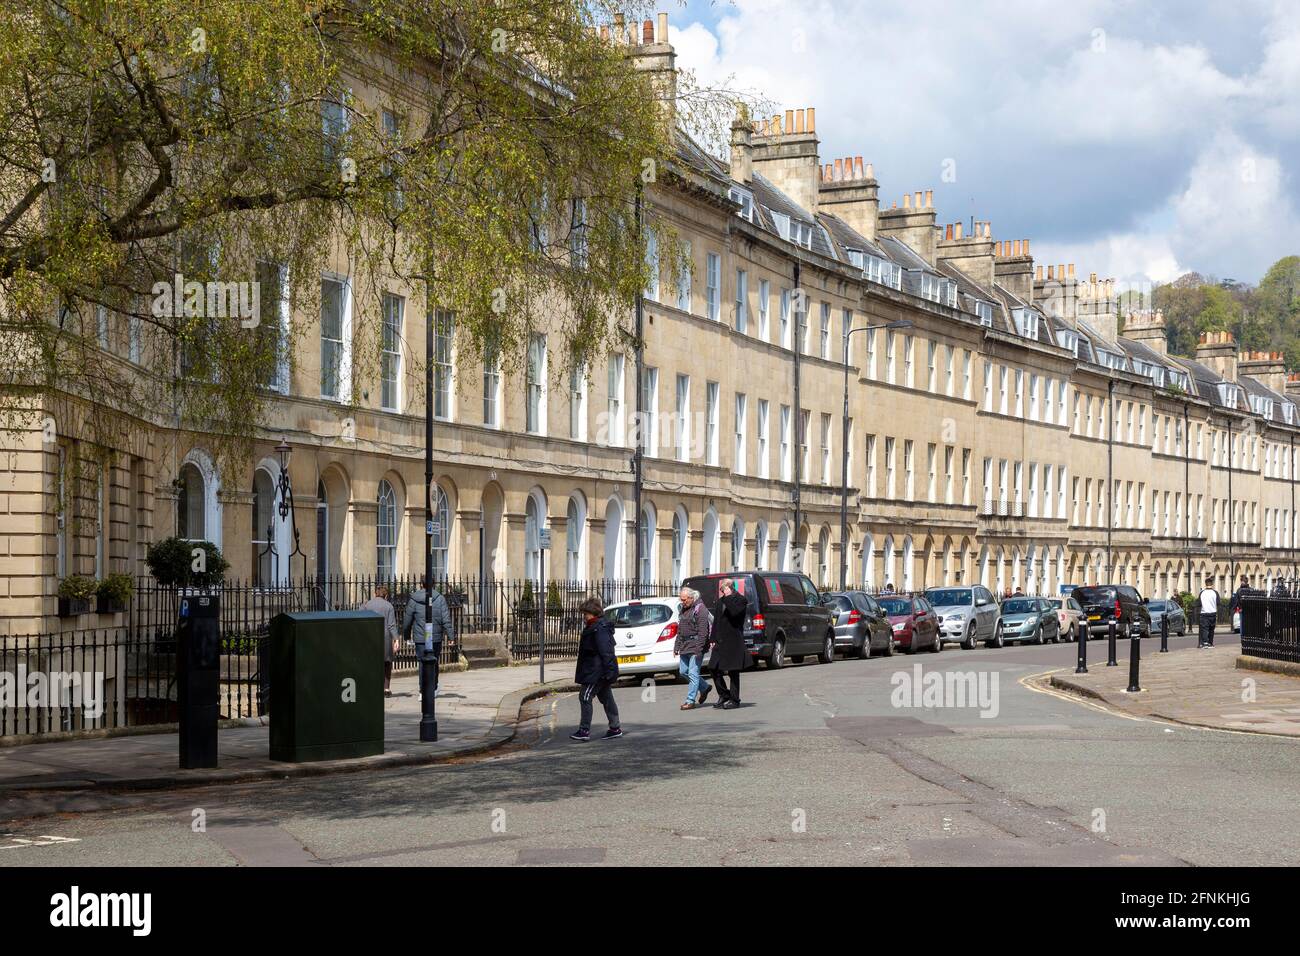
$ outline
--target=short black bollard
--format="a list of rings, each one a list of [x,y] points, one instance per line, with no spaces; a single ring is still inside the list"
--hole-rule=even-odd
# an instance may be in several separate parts
[[[1117,625],[1115,621],[1111,620],[1108,625],[1108,657],[1107,666],[1117,666]]]
[[[1131,639],[1128,693],[1135,693],[1140,691],[1139,680],[1140,650],[1140,636],[1135,634]]]
[[[1087,662],[1087,645],[1090,634],[1090,629],[1086,626],[1075,636],[1078,643],[1078,652],[1077,665],[1075,673],[1088,673]]]
[[[1168,643],[1169,629],[1168,618],[1167,614],[1162,616],[1161,621],[1161,641],[1160,652],[1164,653],[1168,651]]]

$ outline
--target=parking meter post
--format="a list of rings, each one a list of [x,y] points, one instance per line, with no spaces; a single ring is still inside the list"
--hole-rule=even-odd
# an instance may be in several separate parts
[[[1161,638],[1160,653],[1168,653],[1168,640],[1169,632],[1168,615],[1164,614],[1161,620]]]
[[[1139,679],[1140,655],[1140,635],[1134,634],[1131,638],[1129,672],[1129,684],[1127,690],[1130,693],[1140,692]]]
[[[1107,666],[1117,666],[1117,625],[1115,621],[1111,620],[1108,625],[1108,657]]]
[[[1081,632],[1077,635],[1078,651],[1076,674],[1084,674],[1088,673],[1087,662],[1087,645],[1090,633],[1088,628],[1084,627]]]

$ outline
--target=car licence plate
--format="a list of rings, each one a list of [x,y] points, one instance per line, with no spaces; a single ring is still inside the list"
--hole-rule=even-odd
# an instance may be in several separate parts
[[[1089,621],[1100,621],[1100,615],[1089,615],[1088,618]]]
[[[618,657],[618,664],[632,664],[645,662],[646,658],[646,655],[634,655],[632,656],[624,656]]]

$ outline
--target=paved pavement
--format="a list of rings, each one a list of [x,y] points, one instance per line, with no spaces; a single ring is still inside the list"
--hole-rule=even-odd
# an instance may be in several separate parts
[[[51,795],[41,806],[0,804],[0,865],[482,865],[611,864],[1105,865],[1156,864],[1297,865],[1300,846],[1277,835],[1291,832],[1294,782],[1300,774],[1300,746],[1288,738],[1183,727],[1116,713],[1031,680],[1047,671],[1073,669],[1075,647],[1067,645],[959,651],[748,672],[744,678],[745,706],[735,710],[678,710],[685,688],[675,683],[621,686],[616,692],[627,736],[614,741],[570,742],[578,705],[572,694],[531,702],[514,742],[488,755],[421,767],[160,793]],[[983,701],[924,694],[935,679],[955,686],[969,679],[986,691]]]
[[[219,732],[219,768],[200,770],[178,770],[178,738],[175,732],[31,744],[0,749],[0,793],[39,788],[145,789],[354,770],[428,762],[483,750],[504,743],[512,737],[521,697],[537,685],[538,668],[519,666],[441,674],[437,708],[439,741],[426,743],[419,740],[420,707],[417,676],[393,679],[393,696],[385,701],[386,753],[370,758],[289,764],[269,760],[269,725],[228,728]],[[570,673],[571,665],[560,661],[548,676],[557,677]],[[551,683],[567,687],[568,680]]]
[[[1089,663],[1089,673],[1076,675],[1071,667],[1050,677],[1052,686],[1098,698],[1108,705],[1129,714],[1222,729],[1300,736],[1300,677],[1237,668],[1240,646],[1220,644],[1208,649],[1185,648],[1161,654],[1154,641],[1144,641],[1139,676],[1140,693],[1128,693],[1128,666],[1106,667],[1104,651]]]

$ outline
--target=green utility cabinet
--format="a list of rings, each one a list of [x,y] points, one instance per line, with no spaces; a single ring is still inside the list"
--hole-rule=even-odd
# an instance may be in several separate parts
[[[373,756],[384,753],[383,618],[377,614],[357,611],[281,613],[271,624],[269,669],[271,693],[270,758],[277,761],[300,762]]]

